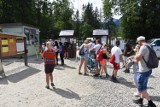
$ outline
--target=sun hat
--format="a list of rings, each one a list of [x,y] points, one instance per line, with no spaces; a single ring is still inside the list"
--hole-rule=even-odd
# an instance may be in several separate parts
[[[145,40],[145,37],[144,36],[140,36],[138,37],[136,42],[138,43],[140,41]]]

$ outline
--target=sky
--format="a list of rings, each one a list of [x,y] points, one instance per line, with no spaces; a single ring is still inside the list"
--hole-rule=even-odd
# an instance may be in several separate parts
[[[102,0],[68,0],[73,3],[74,9],[75,12],[77,9],[80,11],[80,15],[82,12],[82,5],[84,4],[88,4],[88,2],[93,4],[93,8],[95,9],[95,7],[98,7],[99,11],[101,9],[102,10],[103,9]],[[113,18],[118,19],[122,16],[120,16],[114,15]],[[49,0],[52,1],[54,0]]]

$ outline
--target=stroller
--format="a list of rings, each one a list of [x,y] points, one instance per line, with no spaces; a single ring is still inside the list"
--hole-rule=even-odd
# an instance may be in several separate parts
[[[88,60],[87,68],[91,71],[90,72],[95,70],[95,58],[91,57],[89,57]]]

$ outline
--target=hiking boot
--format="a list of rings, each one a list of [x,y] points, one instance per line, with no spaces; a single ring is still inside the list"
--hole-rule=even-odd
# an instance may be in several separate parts
[[[143,99],[141,97],[140,99],[134,100],[133,101],[134,103],[140,105],[138,106],[143,107]]]
[[[149,101],[148,102],[148,106],[146,107],[157,107],[151,100]]]
[[[47,89],[51,89],[50,88],[48,85],[44,87]]]
[[[51,83],[51,86],[54,87],[55,86],[54,83]]]

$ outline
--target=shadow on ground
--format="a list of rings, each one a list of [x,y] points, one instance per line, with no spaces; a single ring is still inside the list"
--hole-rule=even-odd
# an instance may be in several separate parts
[[[119,80],[120,84],[127,86],[125,87],[134,88],[136,87],[133,82],[128,82],[125,78],[121,77],[119,79],[118,77],[118,82]]]
[[[151,96],[151,99],[154,101],[160,102],[160,96]]]
[[[8,76],[4,76],[6,77],[0,79],[0,84],[8,84],[8,80],[9,81],[13,83],[16,83],[21,81],[35,74],[40,72],[41,70],[28,66],[29,67],[22,66],[24,67],[19,67],[10,71],[6,71],[7,74],[4,74]],[[17,71],[15,73],[11,71]]]
[[[49,89],[52,91],[61,96],[65,98],[72,99],[81,100],[80,96],[76,93],[69,89],[65,90],[59,88],[55,88],[53,89]]]

